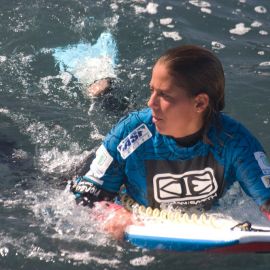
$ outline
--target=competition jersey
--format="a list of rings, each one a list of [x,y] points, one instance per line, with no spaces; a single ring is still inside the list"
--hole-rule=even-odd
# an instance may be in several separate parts
[[[180,147],[172,137],[159,134],[152,122],[152,114],[150,108],[140,111],[131,113],[117,124],[106,137],[103,143],[97,151],[96,155],[85,177],[108,191],[117,192],[124,183],[128,194],[140,204],[147,206],[157,207],[164,203],[177,203],[177,205],[207,207],[222,195],[225,188],[230,186],[236,179],[244,190],[249,195],[260,205],[270,198],[270,165],[262,147],[246,128],[225,114],[220,115],[221,127],[218,131],[214,126],[210,128],[208,134],[211,144],[204,143],[202,139],[190,147]]]

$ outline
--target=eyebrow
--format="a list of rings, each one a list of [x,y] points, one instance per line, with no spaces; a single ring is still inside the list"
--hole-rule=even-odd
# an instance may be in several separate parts
[[[170,89],[164,90],[166,89],[155,88],[149,84],[150,89],[155,89],[157,91],[169,93],[175,92]]]

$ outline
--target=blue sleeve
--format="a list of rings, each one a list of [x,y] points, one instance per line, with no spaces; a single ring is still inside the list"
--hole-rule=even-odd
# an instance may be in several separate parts
[[[252,136],[244,127],[240,126],[237,133],[237,139],[233,139],[234,143],[231,144],[230,151],[232,151],[232,160],[235,173],[236,177],[244,191],[255,200],[256,203],[260,206],[264,203],[270,198],[270,164],[267,160],[267,157],[262,147],[255,137]]]

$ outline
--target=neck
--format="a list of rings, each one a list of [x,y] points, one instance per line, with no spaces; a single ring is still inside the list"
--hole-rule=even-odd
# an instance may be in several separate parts
[[[179,145],[183,147],[190,147],[196,144],[198,141],[202,139],[203,135],[204,128],[203,127],[196,132],[192,134],[188,135],[184,137],[179,138],[175,138],[175,140],[177,143]]]
[[[200,119],[198,119],[198,120],[194,122],[194,121],[188,126],[184,129],[186,130],[179,130],[179,132],[175,132],[175,133],[176,134],[171,136],[175,139],[179,139],[184,138],[188,136],[192,135],[198,132],[203,129],[203,121]]]

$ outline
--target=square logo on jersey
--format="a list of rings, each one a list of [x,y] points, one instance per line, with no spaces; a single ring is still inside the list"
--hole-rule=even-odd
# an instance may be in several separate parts
[[[154,194],[155,200],[159,203],[179,202],[196,201],[202,201],[206,200],[217,192],[218,188],[218,184],[214,174],[213,169],[209,168],[204,168],[206,169],[189,171],[185,173],[181,174],[163,173],[155,175],[153,179]]]
[[[141,124],[140,126],[135,129],[125,138],[121,141],[117,148],[123,159],[125,159],[132,153],[142,144],[147,140],[153,136],[145,124]]]
[[[113,161],[113,157],[112,157],[104,146],[105,145],[101,145],[96,152],[96,156],[92,163],[90,167],[90,169],[86,174],[85,176],[89,177],[91,179],[96,181],[97,183],[101,184],[104,182],[103,181],[99,179],[104,175],[106,171],[109,167],[110,165]]]

